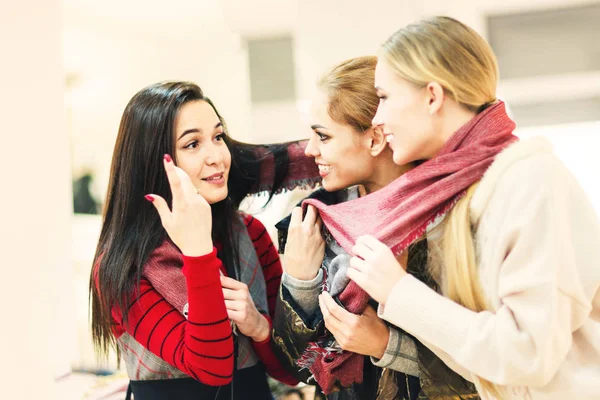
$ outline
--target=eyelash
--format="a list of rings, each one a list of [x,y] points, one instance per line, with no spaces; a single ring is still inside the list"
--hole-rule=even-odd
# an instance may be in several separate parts
[[[183,147],[186,149],[195,149],[199,143],[197,140],[195,140],[191,142],[187,145]],[[216,136],[215,135],[215,140],[222,141],[223,141],[226,134],[225,133],[221,133]]]
[[[320,141],[323,142],[329,139],[329,137],[328,136],[318,132],[316,132],[317,136],[318,136]]]
[[[387,96],[378,96],[380,100],[381,101],[379,102],[384,101],[387,99]]]

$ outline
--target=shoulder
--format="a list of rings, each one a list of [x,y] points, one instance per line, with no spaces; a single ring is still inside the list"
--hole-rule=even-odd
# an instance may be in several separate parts
[[[470,206],[471,222],[476,225],[486,209],[494,204],[500,204],[504,207],[530,201],[537,199],[541,201],[548,200],[556,196],[561,188],[566,189],[577,182],[553,152],[552,146],[545,138],[534,138],[516,142],[500,153],[482,178],[477,189],[474,194]]]
[[[171,266],[179,268],[183,267],[183,257],[181,252],[173,242],[168,239],[164,239],[161,244],[152,251],[144,265],[144,275],[151,269],[156,266]]]
[[[240,211],[239,213],[243,223],[246,227],[247,231],[251,234],[260,234],[266,229],[263,223],[258,219],[249,214]]]

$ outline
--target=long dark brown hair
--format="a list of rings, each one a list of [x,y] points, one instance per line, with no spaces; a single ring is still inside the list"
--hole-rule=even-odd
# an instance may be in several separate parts
[[[101,232],[95,256],[89,286],[92,317],[92,338],[98,354],[106,356],[115,343],[111,327],[112,319],[111,311],[117,306],[127,324],[127,300],[139,286],[143,267],[152,251],[160,245],[167,237],[157,212],[151,204],[144,199],[144,195],[151,193],[160,194],[170,205],[172,198],[162,159],[164,154],[175,155],[174,122],[178,112],[184,104],[194,101],[205,101],[212,107],[227,131],[225,122],[210,99],[205,96],[199,86],[189,82],[164,82],[145,87],[130,100],[123,113],[114,150]],[[264,158],[258,154],[273,154],[275,173],[269,200],[281,187],[288,170],[287,144],[265,146],[245,144],[232,139],[226,134],[224,139],[231,153],[232,160],[228,183],[228,198],[212,205],[212,232],[213,240],[222,244],[222,248],[227,250],[219,254],[230,276],[237,277],[238,247],[233,241],[233,226],[241,200],[259,184],[261,163]]]

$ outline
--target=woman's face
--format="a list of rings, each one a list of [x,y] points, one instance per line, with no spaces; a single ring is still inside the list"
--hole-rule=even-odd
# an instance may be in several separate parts
[[[311,113],[312,131],[305,153],[308,157],[313,157],[319,168],[323,186],[328,191],[334,191],[344,189],[354,185],[361,184],[370,178],[373,173],[376,159],[370,153],[369,138],[365,134],[357,132],[351,127],[332,120],[328,112],[328,97],[323,93],[318,93],[312,104]]]
[[[427,93],[426,88],[418,88],[413,84],[403,79],[384,61],[379,61],[376,66],[375,79],[375,87],[380,100],[377,112],[373,120],[373,126],[381,126],[388,142],[394,153],[393,158],[396,165],[405,165],[415,161],[429,159],[435,156],[443,146],[445,141],[436,126],[431,104],[431,98]]]
[[[181,107],[176,117],[174,126],[175,142],[175,158],[178,166],[190,176],[192,182],[202,196],[211,204],[224,200],[228,194],[228,189],[227,185],[231,162],[231,155],[228,148],[223,139],[225,134],[224,129],[214,109],[206,101],[193,101],[185,104]]]

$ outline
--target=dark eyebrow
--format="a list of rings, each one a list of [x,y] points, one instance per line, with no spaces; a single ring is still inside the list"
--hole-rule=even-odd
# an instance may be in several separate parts
[[[194,128],[190,128],[192,129],[185,130],[180,136],[177,140],[179,140],[185,136],[186,135],[192,133],[200,133],[204,132],[200,129]],[[221,121],[215,125],[214,129],[216,129],[223,126],[223,124]]]
[[[314,130],[321,129],[328,130],[327,128],[321,125],[317,124],[313,125],[312,124],[311,129]]]

